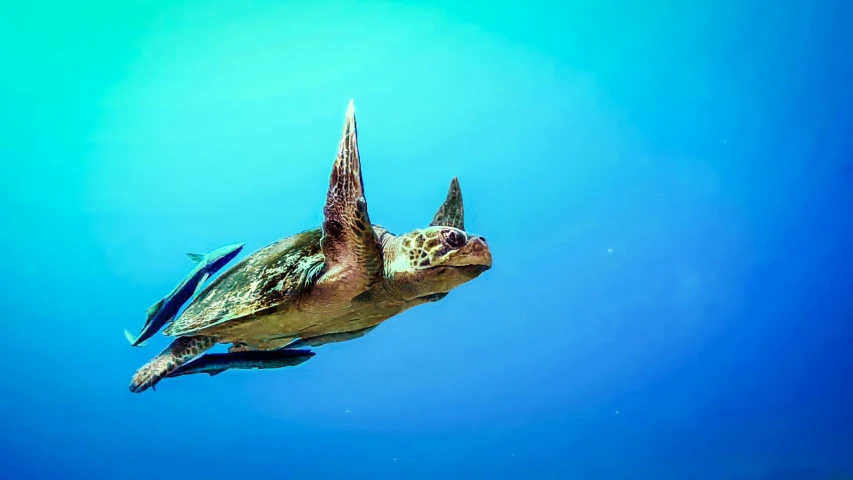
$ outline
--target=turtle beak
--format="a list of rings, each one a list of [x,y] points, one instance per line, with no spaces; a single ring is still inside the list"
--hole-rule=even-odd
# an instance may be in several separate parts
[[[475,266],[480,268],[480,271],[485,271],[490,269],[492,265],[492,257],[486,241],[484,237],[478,237],[480,236],[470,239],[466,248],[471,248],[471,255],[479,261]]]
[[[448,266],[459,267],[464,267],[480,273],[490,269],[492,265],[492,257],[488,246],[486,243],[485,238],[477,236],[471,236],[468,240],[467,244],[455,252],[453,256],[447,264]]]

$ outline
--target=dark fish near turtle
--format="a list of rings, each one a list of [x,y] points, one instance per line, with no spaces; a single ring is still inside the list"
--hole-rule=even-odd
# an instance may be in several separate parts
[[[362,337],[377,327],[379,325],[375,325],[370,327],[350,332],[346,332],[334,333],[318,336],[306,338],[299,338],[287,344],[284,348],[291,349],[306,347],[318,347],[326,344],[347,341]]]
[[[166,377],[175,377],[185,375],[203,373],[213,376],[231,369],[264,369],[279,368],[298,365],[305,362],[315,355],[313,351],[302,349],[281,349],[269,351],[242,351],[238,352],[205,354],[197,359],[182,365]]]
[[[144,346],[144,342],[158,332],[161,328],[174,319],[181,308],[192,296],[202,290],[207,279],[218,271],[239,254],[245,244],[240,243],[218,248],[205,255],[191,253],[186,255],[197,264],[195,268],[165,297],[147,309],[147,319],[138,337],[134,338],[129,331],[125,329],[125,336],[132,346]]]

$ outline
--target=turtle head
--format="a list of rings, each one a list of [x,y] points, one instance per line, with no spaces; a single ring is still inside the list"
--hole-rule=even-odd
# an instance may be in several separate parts
[[[464,229],[462,202],[458,181],[454,178],[445,202],[436,214],[431,225],[396,237],[386,234],[380,235],[383,246],[385,277],[393,291],[407,300],[425,297],[432,298],[438,294],[443,294],[477,277],[492,266],[491,253],[484,237],[468,233]]]
[[[385,277],[390,283],[393,290],[407,300],[438,294],[445,293],[475,278],[491,267],[492,261],[491,254],[484,238],[453,227],[431,226],[389,239],[384,243]]]

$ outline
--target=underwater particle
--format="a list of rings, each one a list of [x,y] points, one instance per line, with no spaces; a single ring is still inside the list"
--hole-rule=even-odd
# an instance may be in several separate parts
[[[613,249],[612,248],[608,248],[607,251],[608,254],[612,254],[613,253]]]
[[[619,413],[618,409],[617,411],[616,409],[615,414],[618,415]]]
[[[348,409],[344,411],[346,412],[344,413],[347,413],[348,415],[349,411]]]

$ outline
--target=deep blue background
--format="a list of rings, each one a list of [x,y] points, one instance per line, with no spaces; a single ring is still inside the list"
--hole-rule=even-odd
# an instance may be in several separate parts
[[[635,2],[413,4],[401,2],[149,2],[4,5],[0,11],[0,189],[0,249],[3,253],[0,394],[0,478],[193,478],[824,479],[853,472],[851,320],[853,316],[853,162],[851,158],[851,5],[828,2]],[[159,336],[145,349],[130,349],[121,331],[141,327],[145,309],[173,287],[192,266],[183,254],[246,241],[245,255],[278,239],[318,225],[346,102],[355,97],[368,202],[372,219],[398,233],[427,224],[443,199],[450,177],[460,176],[470,231],[489,237],[495,268],[441,301],[411,310],[356,341],[322,347],[311,361],[294,369],[166,379],[155,393],[133,395],[126,389],[133,372],[168,343]]]

